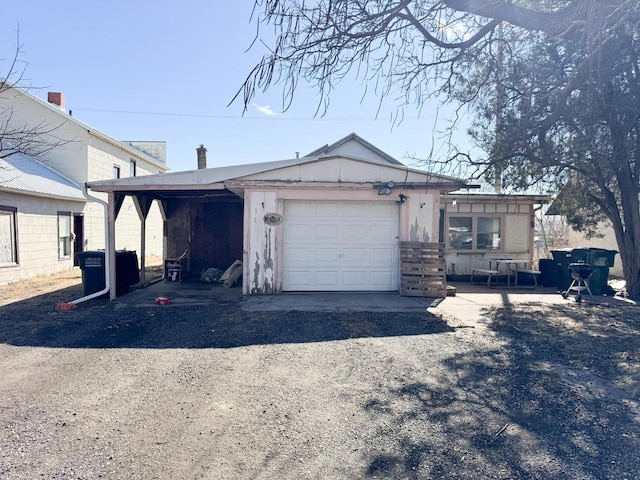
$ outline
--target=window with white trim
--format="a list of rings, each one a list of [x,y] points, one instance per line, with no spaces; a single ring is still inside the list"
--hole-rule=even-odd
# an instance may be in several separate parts
[[[501,217],[497,216],[456,215],[454,216],[449,216],[448,225],[447,246],[453,250],[488,251],[486,250],[496,251],[501,249],[501,228],[502,224]]]
[[[135,160],[131,159],[130,160],[130,177],[135,177],[137,174],[137,163]]]
[[[71,242],[72,238],[71,231],[71,212],[58,212],[58,227],[59,249],[59,258],[63,259],[71,257]]]
[[[18,264],[17,232],[16,223],[16,216],[17,208],[0,206],[0,265],[5,266],[14,265]]]

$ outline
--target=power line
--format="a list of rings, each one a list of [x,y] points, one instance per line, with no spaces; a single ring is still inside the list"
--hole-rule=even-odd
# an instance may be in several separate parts
[[[74,107],[71,110],[90,112],[135,115],[162,116],[169,117],[196,118],[202,118],[232,120],[248,120],[271,121],[294,121],[298,122],[302,121],[321,122],[361,121],[375,122],[382,120],[368,117],[324,117],[314,118],[292,117],[286,117],[278,115],[267,115],[258,117],[209,114],[188,113],[178,112],[159,112],[145,111],[123,110],[82,107]],[[408,120],[425,120],[431,116],[425,116],[423,117],[404,117],[403,121]]]

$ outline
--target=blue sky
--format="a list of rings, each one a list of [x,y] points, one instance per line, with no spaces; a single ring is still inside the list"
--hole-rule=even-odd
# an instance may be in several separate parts
[[[161,0],[150,2],[113,0],[109,2],[21,0],[4,5],[0,23],[0,75],[4,74],[15,51],[16,33],[19,27],[22,47],[21,59],[28,63],[24,79],[34,94],[46,99],[47,91],[64,92],[67,107],[76,118],[119,140],[163,140],[167,142],[169,168],[174,171],[196,169],[196,149],[201,143],[207,147],[209,167],[293,158],[298,151],[302,155],[354,132],[401,161],[412,164],[406,155],[427,158],[432,150],[441,155],[447,154],[437,131],[445,129],[448,124],[444,114],[436,115],[435,107],[422,109],[421,115],[407,109],[403,123],[394,126],[390,120],[394,104],[385,103],[377,118],[378,99],[372,95],[362,100],[363,85],[343,80],[333,95],[328,113],[323,118],[314,118],[318,98],[313,86],[304,86],[297,92],[292,108],[282,113],[282,92],[277,86],[259,95],[243,117],[241,101],[227,106],[251,69],[265,52],[261,45],[246,52],[255,35],[255,25],[249,22],[253,0],[229,2],[195,1],[176,2]],[[466,145],[465,135],[459,134],[456,140]]]

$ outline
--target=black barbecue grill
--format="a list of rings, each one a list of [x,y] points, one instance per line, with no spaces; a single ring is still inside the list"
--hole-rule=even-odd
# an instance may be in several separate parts
[[[576,302],[581,303],[582,301],[582,291],[586,289],[592,297],[592,294],[588,282],[589,277],[593,274],[593,267],[589,264],[582,262],[577,262],[575,263],[570,263],[568,266],[573,281],[567,290],[562,294],[563,298],[567,298],[571,291],[576,291]]]

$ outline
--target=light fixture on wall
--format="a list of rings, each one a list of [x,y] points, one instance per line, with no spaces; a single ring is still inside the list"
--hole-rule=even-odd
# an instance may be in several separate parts
[[[389,181],[388,183],[379,190],[378,195],[390,195],[392,191],[391,189],[395,186],[394,182],[393,181]]]
[[[400,193],[398,197],[399,198],[398,203],[403,204],[406,200],[408,197],[405,195],[401,193]]]

